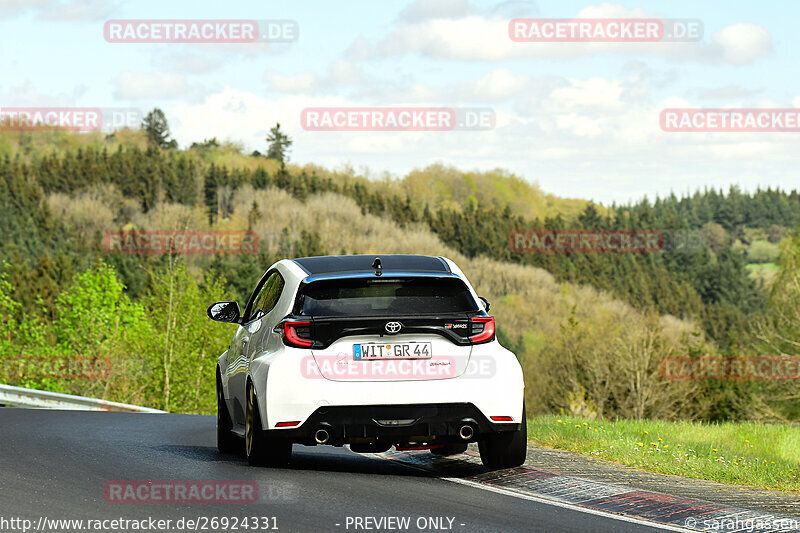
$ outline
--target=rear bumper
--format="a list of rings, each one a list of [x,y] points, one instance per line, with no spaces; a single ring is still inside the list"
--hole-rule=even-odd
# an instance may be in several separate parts
[[[270,434],[308,445],[316,444],[315,433],[323,428],[330,436],[325,444],[342,445],[378,439],[394,443],[403,442],[426,442],[440,443],[476,441],[482,435],[503,431],[513,431],[519,429],[519,423],[495,423],[486,418],[475,405],[468,403],[447,404],[369,405],[319,407],[300,427],[274,430]],[[460,429],[468,424],[474,432],[467,440],[460,435]]]
[[[301,357],[309,352],[296,349],[286,349],[277,354],[253,359],[249,371],[254,385],[264,429],[302,437],[319,423],[335,424],[342,427],[342,433],[347,435],[372,431],[387,434],[418,432],[449,435],[453,425],[463,418],[473,418],[477,424],[476,431],[497,431],[506,428],[516,429],[521,421],[524,387],[522,371],[515,355],[495,342],[474,346],[471,358],[492,361],[487,371],[439,380],[375,381],[337,381],[321,378],[307,378],[301,371]],[[416,428],[383,427],[374,423],[374,419],[420,419]],[[490,419],[496,416],[511,417],[506,422],[494,423]],[[346,425],[359,426],[348,431]],[[442,430],[442,422],[449,427]]]

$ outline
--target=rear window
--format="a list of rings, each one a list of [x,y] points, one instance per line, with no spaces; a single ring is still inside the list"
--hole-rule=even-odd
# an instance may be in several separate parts
[[[424,278],[414,279],[396,279],[361,278],[357,279],[331,280],[314,282],[305,287],[299,296],[298,305],[301,314],[307,316],[366,316],[431,314],[435,315],[478,311],[479,307],[464,283],[457,279]]]

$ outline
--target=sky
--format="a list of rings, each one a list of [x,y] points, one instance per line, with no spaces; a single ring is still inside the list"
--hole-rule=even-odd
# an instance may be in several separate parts
[[[466,171],[499,169],[536,183],[547,193],[608,203],[736,185],[750,192],[759,187],[800,188],[798,132],[666,132],[659,125],[660,112],[668,108],[800,108],[797,34],[800,4],[792,1],[751,2],[717,1],[622,2],[429,0],[397,1],[219,1],[0,0],[0,107],[79,107],[163,109],[180,147],[214,137],[242,144],[245,150],[265,152],[267,131],[276,123],[294,140],[289,161],[299,164],[314,163],[334,169],[351,167],[370,176],[401,175],[438,162]],[[518,18],[694,18],[703,24],[701,41],[637,43],[513,42],[508,36],[508,21]],[[303,128],[302,110],[323,107],[490,108],[495,122],[490,129],[447,131],[313,131]],[[291,21],[299,31],[290,42],[220,43],[117,43],[104,39],[104,22],[131,19]]]

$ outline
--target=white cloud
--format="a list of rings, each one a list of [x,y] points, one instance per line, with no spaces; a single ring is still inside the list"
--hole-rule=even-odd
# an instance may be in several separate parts
[[[39,18],[44,20],[65,21],[94,21],[106,19],[115,11],[116,5],[106,0],[73,0],[65,2],[59,2],[52,6],[42,10],[39,14]]]
[[[315,73],[307,72],[287,75],[272,71],[267,71],[264,77],[270,89],[277,92],[283,92],[287,93],[298,92],[310,93],[316,91],[320,85],[320,79]]]
[[[478,60],[490,61],[506,59],[519,56],[507,35],[507,20],[499,18],[487,19],[476,14],[458,19],[435,19],[413,24],[403,24],[395,30],[374,49],[379,56],[397,56],[409,53],[416,53],[437,59]]]
[[[365,37],[361,36],[354,40],[344,53],[344,57],[353,60],[361,61],[369,59],[373,54],[373,44],[369,42]]]
[[[704,186],[727,186],[737,177],[742,185],[754,188],[758,184],[790,186],[793,166],[793,136],[777,134],[717,134],[665,133],[659,127],[659,112],[665,107],[692,107],[693,102],[677,96],[656,100],[649,99],[630,105],[627,81],[614,79],[534,78],[525,87],[538,87],[544,101],[539,107],[550,110],[525,117],[498,110],[496,129],[488,131],[410,132],[309,132],[300,127],[300,113],[304,107],[361,107],[365,102],[338,96],[315,96],[288,94],[267,98],[226,87],[195,104],[183,103],[165,108],[174,134],[183,145],[209,137],[245,142],[246,150],[263,149],[268,128],[278,121],[294,141],[292,160],[300,164],[311,162],[334,168],[350,163],[402,175],[413,168],[439,161],[466,169],[505,168],[524,177],[538,180],[544,189],[565,196],[591,198],[603,201],[621,200],[665,190],[666,184],[677,192]]]
[[[265,72],[264,79],[267,83],[269,90],[277,92],[289,93],[304,92],[309,94],[328,93],[338,93],[344,88],[356,88],[363,85],[378,84],[377,80],[366,80],[365,76],[355,64],[346,60],[339,59],[331,63],[323,76],[314,72],[308,71],[291,74],[285,74],[270,70]]]
[[[597,136],[603,133],[600,120],[591,119],[587,117],[574,114],[567,115],[561,115],[556,118],[556,124],[559,129],[568,131],[579,137],[590,136]]]
[[[112,82],[115,90],[114,97],[120,99],[134,100],[143,99],[171,99],[187,97],[190,91],[186,76],[182,74],[165,72],[149,73],[125,71],[118,75]]]
[[[165,71],[177,71],[188,74],[202,74],[214,71],[225,63],[224,59],[215,54],[203,53],[199,51],[189,50],[185,50],[170,52],[161,51],[154,56],[153,64]]]
[[[108,0],[0,0],[0,15],[8,18],[18,16],[30,12],[36,13],[39,19],[59,21],[90,21],[101,20],[108,17],[117,6]]]
[[[690,96],[703,100],[709,99],[728,100],[734,100],[753,96],[763,92],[763,89],[748,89],[736,84],[727,84],[729,85],[711,88],[699,88],[689,91]]]
[[[384,39],[372,44],[360,37],[349,48],[350,57],[358,59],[401,56],[409,53],[440,60],[479,61],[499,61],[523,58],[574,58],[608,54],[637,57],[644,56],[662,57],[677,62],[705,62],[737,64],[749,64],[772,52],[771,36],[763,27],[753,24],[737,23],[724,28],[713,35],[711,41],[689,42],[621,43],[565,42],[554,43],[542,42],[513,42],[508,35],[509,17],[468,13],[456,18],[423,18],[414,22],[402,21]],[[595,6],[587,6],[578,13],[577,18],[665,18],[659,15],[649,14],[642,8],[631,9],[618,4],[605,3]]]
[[[772,53],[773,49],[770,34],[761,26],[748,23],[737,23],[724,28],[713,35],[713,40],[719,47],[719,53],[724,61],[736,65],[748,65],[753,63],[758,59]]]
[[[353,98],[369,100],[376,105],[394,105],[400,102],[409,103],[417,103],[422,102],[434,105],[454,105],[458,102],[473,104],[505,101],[527,91],[533,80],[529,75],[516,73],[507,68],[497,68],[475,79],[448,83],[438,86],[413,81],[413,76],[398,76],[387,81],[366,75],[356,64],[345,60],[335,60],[327,69],[324,75],[309,71],[287,74],[270,70],[264,73],[264,79],[269,90],[279,93],[302,93],[308,95],[346,95]]]
[[[265,56],[279,54],[287,52],[293,44],[289,43],[278,43],[256,42],[254,43],[230,43],[174,44],[167,47],[160,47],[157,52],[153,53],[152,63],[163,71],[171,71],[189,74],[207,74],[227,65],[234,61],[247,61],[252,62],[263,61]]]
[[[56,0],[0,0],[0,15],[10,18],[21,14],[30,10],[39,10],[53,3]]]
[[[596,77],[588,79],[576,79],[570,80],[570,85],[554,89],[550,95],[542,101],[541,107],[542,112],[551,114],[568,113],[587,113],[591,114],[606,113],[616,113],[626,108],[628,103],[622,100],[624,89],[620,81]]]
[[[493,15],[501,15],[510,18],[531,18],[539,15],[539,10],[535,2],[527,0],[508,0],[497,5],[489,12]]]
[[[86,92],[86,87],[82,85],[75,86],[70,94],[62,92],[58,94],[52,94],[42,93],[31,81],[27,81],[19,85],[14,86],[0,95],[0,106],[11,107],[66,107],[75,105],[75,102]]]
[[[643,8],[629,8],[620,4],[615,4],[608,2],[597,5],[583,7],[577,14],[576,18],[644,18],[649,16]]]
[[[473,9],[468,0],[415,0],[400,13],[400,19],[410,22],[419,22],[425,20],[443,18],[460,18],[470,13]]]
[[[531,80],[530,76],[522,74],[516,74],[507,68],[498,68],[467,84],[465,88],[465,99],[477,101],[503,100],[517,95],[524,90]]]

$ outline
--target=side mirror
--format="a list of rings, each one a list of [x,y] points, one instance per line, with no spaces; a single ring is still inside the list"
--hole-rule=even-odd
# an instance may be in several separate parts
[[[221,302],[217,302],[208,307],[207,312],[208,317],[216,321],[230,323],[239,323],[241,317],[241,313],[238,302],[232,301],[225,301]]]
[[[488,312],[490,309],[491,305],[490,303],[485,297],[479,296],[479,298],[483,304],[484,306],[484,310]]]

